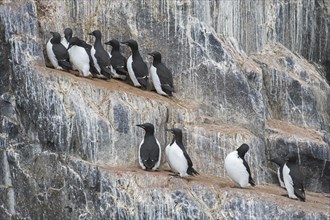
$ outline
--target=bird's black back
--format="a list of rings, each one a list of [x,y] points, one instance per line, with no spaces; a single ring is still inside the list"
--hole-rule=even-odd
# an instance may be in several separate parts
[[[119,50],[113,49],[112,48],[111,55],[112,55],[110,61],[111,59],[111,64],[112,66],[116,71],[119,70],[117,73],[119,74],[123,72],[120,70],[125,70],[127,75],[127,69],[126,65],[127,61],[125,57],[121,54]]]
[[[150,169],[153,167],[154,167],[158,160],[160,152],[159,153],[159,148],[155,137],[153,136],[155,135],[146,134],[144,138],[144,141],[140,149],[140,154],[142,161],[147,168]],[[147,163],[143,162],[145,160],[147,160]]]
[[[243,164],[246,168],[247,171],[249,175],[249,183],[253,186],[255,186],[255,183],[251,175],[251,172],[249,166],[244,158],[245,157],[241,158],[243,160]]]
[[[60,43],[56,43],[52,45],[52,49],[54,53],[56,58],[58,61],[63,60],[69,60],[69,55],[66,48]]]
[[[146,64],[143,60],[138,51],[135,55],[134,53],[132,58],[133,60],[132,67],[136,77],[143,77],[148,75],[148,69]]]
[[[133,62],[132,63],[132,67],[135,75],[138,81],[144,89],[145,88],[147,87],[147,81],[148,69],[146,64],[143,60],[138,50],[137,51],[133,51],[132,58]]]
[[[101,68],[104,68],[110,66],[110,57],[108,53],[103,47],[100,41],[96,41],[94,45],[95,50],[96,50],[95,54],[95,58],[96,58],[98,63]]]
[[[69,60],[69,55],[67,49],[60,43],[56,43],[52,45],[52,49],[54,53],[56,58],[58,61],[59,66],[60,66],[66,71],[70,71],[68,70],[72,69],[72,66]]]
[[[279,166],[280,176],[281,181],[284,182],[283,175],[283,168],[286,161],[281,157],[278,157],[271,160],[271,161],[275,163]]]
[[[249,166],[246,161],[244,157],[248,150],[249,150],[249,146],[248,145],[244,143],[245,144],[243,144],[237,149],[238,157],[242,159],[243,160],[243,164],[246,168],[247,172],[248,170],[249,178],[249,183],[253,186],[255,186],[255,183],[253,179],[252,180],[251,172]]]
[[[291,176],[293,183],[294,191],[295,195],[303,201],[305,201],[305,197],[304,182],[304,177],[302,173],[298,164],[293,162],[288,161],[286,164],[287,166],[290,170],[289,175]]]
[[[180,148],[182,150],[185,157],[188,163],[188,167],[192,167],[193,165],[192,161],[191,160],[191,159],[186,151],[186,150],[182,142],[183,141],[177,140],[177,139],[175,136],[172,142],[172,145],[175,141],[176,143]]]
[[[166,94],[167,93],[168,95],[172,95],[173,89],[173,77],[171,71],[162,63],[156,63],[158,64],[154,64],[156,69],[157,69],[157,74],[159,78],[162,88]]]
[[[186,158],[188,165],[187,173],[190,175],[198,175],[199,173],[193,168],[193,164],[191,159],[186,150],[182,142],[182,137],[179,137],[175,136],[172,141],[171,146],[175,141],[176,143],[180,148],[183,152],[185,158]]]

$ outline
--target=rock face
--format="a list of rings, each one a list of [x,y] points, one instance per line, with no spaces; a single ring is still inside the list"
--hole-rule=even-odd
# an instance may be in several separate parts
[[[0,192],[0,219],[167,219],[278,218],[282,219],[301,218],[327,219],[330,204],[324,194],[311,192],[329,193],[330,171],[330,88],[325,79],[310,61],[322,62],[329,59],[329,16],[326,12],[327,4],[320,0],[298,2],[294,1],[233,1],[172,1],[24,1],[0,1]],[[113,38],[121,40],[137,39],[142,56],[155,49],[162,53],[164,61],[173,72],[176,91],[174,98],[167,98],[150,91],[143,91],[116,80],[108,81],[77,78],[73,75],[45,67],[44,46],[50,36],[49,31],[63,32],[65,27],[71,27],[75,35],[93,42],[86,34],[100,28],[104,42]],[[157,138],[165,148],[172,137],[167,136],[164,128],[179,127],[184,130],[184,142],[196,168],[202,175],[188,181],[169,177],[166,172],[146,173],[137,169],[137,147],[143,137],[143,131],[134,125],[150,121],[155,125]],[[290,151],[298,151],[302,171],[306,177],[307,203],[302,203],[282,197],[283,191],[275,186],[264,185],[276,182],[275,167],[268,159],[286,154]],[[258,187],[246,190],[228,188],[233,183],[222,180],[226,176],[223,166],[224,156],[244,142],[251,146],[246,158]],[[127,56],[130,50],[122,48]]]

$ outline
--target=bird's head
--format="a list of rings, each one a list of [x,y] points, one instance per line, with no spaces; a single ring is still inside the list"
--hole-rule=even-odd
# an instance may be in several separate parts
[[[72,37],[73,31],[72,33],[72,29],[68,28],[67,27],[64,31],[64,36],[68,42],[69,42]]]
[[[128,46],[132,49],[138,49],[138,45],[136,41],[131,39],[132,40],[125,41],[120,43]]]
[[[154,133],[154,125],[150,123],[146,123],[142,124],[137,124],[136,126],[143,128],[146,132]]]

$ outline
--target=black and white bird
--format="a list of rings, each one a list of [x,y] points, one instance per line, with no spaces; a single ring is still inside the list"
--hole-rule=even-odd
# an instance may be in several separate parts
[[[52,34],[52,38],[47,42],[46,49],[47,55],[54,68],[61,70],[69,71],[72,67],[69,61],[69,55],[67,50],[61,43],[61,37],[59,33],[57,32],[49,32]]]
[[[235,182],[241,187],[246,187],[251,185],[255,187],[255,183],[251,176],[251,174],[249,166],[245,160],[244,157],[246,153],[249,149],[249,146],[246,144],[242,144],[238,149],[228,154],[225,159],[224,163],[225,169],[230,178]]]
[[[110,57],[111,63],[110,68],[112,75],[113,78],[118,78],[124,80],[125,80],[128,74],[127,66],[127,61],[125,57],[120,53],[120,42],[114,39],[111,40],[105,43],[106,45],[110,45],[112,46],[111,55],[111,59]]]
[[[66,48],[68,48],[70,39],[71,39],[73,34],[72,29],[68,28],[67,27],[64,31],[64,36],[61,41],[62,45]]]
[[[174,128],[165,130],[171,132],[174,136],[172,141],[167,147],[166,145],[165,152],[167,161],[172,170],[173,171],[177,173],[182,177],[198,175],[199,173],[193,168],[193,164],[183,144],[182,139],[182,130],[178,128]]]
[[[135,87],[140,87],[144,89],[148,88],[147,87],[148,81],[148,68],[146,64],[143,60],[139,52],[138,43],[134,40],[129,40],[125,42],[120,42],[130,47],[132,52],[132,55],[128,58],[127,63],[127,67],[130,78],[132,81]]]
[[[86,77],[91,77],[92,75],[90,71],[90,62],[92,62],[87,47],[86,49],[83,41],[82,41],[77,37],[73,37],[69,40],[68,51],[70,57],[70,61],[74,67],[78,70],[80,75]]]
[[[98,73],[103,75],[104,76],[108,79],[111,79],[111,73],[110,68],[109,70],[111,64],[110,57],[109,53],[103,48],[101,40],[102,39],[102,35],[100,31],[98,30],[96,30],[88,34],[95,36],[95,41],[93,46],[91,49],[91,54],[94,64],[95,67]]]
[[[80,42],[81,40],[83,46],[86,50],[89,56],[90,64],[90,72],[92,73],[93,77],[102,78],[104,78],[103,74],[102,76],[101,76],[96,69],[94,63],[91,53],[92,45],[89,44],[85,41],[80,39]]]
[[[161,147],[159,143],[154,134],[154,128],[153,124],[149,123],[145,123],[143,124],[139,124],[136,126],[143,128],[145,131],[145,135],[139,146],[139,153],[138,151],[139,159],[139,163],[142,169],[147,170],[153,170],[153,171],[159,168],[161,160]]]
[[[283,178],[283,167],[286,161],[281,157],[277,157],[273,159],[270,160],[275,163],[279,166],[277,170],[277,174],[280,185],[283,188],[285,188],[285,186]]]
[[[150,68],[150,72],[152,81],[157,93],[166,96],[172,96],[173,88],[173,77],[171,72],[161,61],[161,55],[159,52],[155,51],[153,52],[148,54],[153,57],[153,62]]]
[[[286,157],[286,162],[283,167],[283,177],[284,183],[288,193],[289,198],[296,199],[298,199],[305,202],[304,178],[304,177],[297,162],[298,156],[296,152],[290,152]]]

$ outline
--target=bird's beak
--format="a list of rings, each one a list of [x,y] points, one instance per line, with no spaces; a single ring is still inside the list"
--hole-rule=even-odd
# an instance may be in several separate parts
[[[128,42],[124,41],[126,42],[120,42],[121,44],[128,45]]]
[[[107,45],[111,45],[110,40],[109,42],[106,42],[103,44]]]
[[[141,124],[137,124],[136,126],[143,128],[143,125]]]
[[[49,32],[53,35],[55,33],[53,32]]]
[[[149,53],[147,54],[153,57],[153,53]]]
[[[88,35],[93,35],[92,31],[91,33],[88,33]]]

